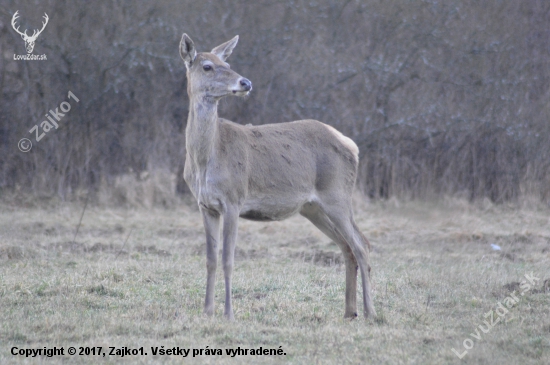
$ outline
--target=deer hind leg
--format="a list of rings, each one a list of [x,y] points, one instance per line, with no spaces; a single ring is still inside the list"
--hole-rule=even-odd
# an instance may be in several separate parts
[[[369,263],[369,256],[370,244],[366,238],[358,228],[354,221],[353,216],[351,216],[349,221],[351,222],[351,229],[354,245],[352,249],[357,259],[361,264],[360,265],[362,280],[363,292],[364,314],[366,318],[376,316],[376,310],[375,312],[372,296],[372,289],[370,279],[370,273],[371,269]]]
[[[357,317],[357,262],[349,244],[348,244],[338,232],[337,228],[324,212],[318,205],[308,204],[300,213],[314,224],[321,231],[336,243],[337,243],[342,251],[344,257],[346,269],[345,311],[344,318],[353,318]]]
[[[219,226],[220,218],[219,214],[210,212],[205,209],[201,209],[206,236],[207,277],[206,294],[204,308],[204,313],[209,316],[214,315],[214,296],[216,271],[217,267],[218,244],[220,231]]]
[[[368,262],[368,242],[358,229],[353,218],[351,207],[343,206],[336,204],[318,204],[319,209],[313,209],[315,221],[304,214],[309,219],[316,225],[322,222],[318,227],[331,238],[340,245],[344,254],[346,263],[346,301],[354,298],[356,289],[356,274],[358,266],[361,273],[363,294],[364,312],[365,317],[376,316],[372,299],[370,277],[370,268]],[[354,306],[346,304],[346,316],[350,315],[347,310]],[[350,250],[355,260],[347,258]],[[354,263],[353,270],[349,265]],[[309,210],[306,210],[306,214],[309,214]],[[332,232],[330,235],[325,231]],[[353,290],[353,294],[348,291]]]

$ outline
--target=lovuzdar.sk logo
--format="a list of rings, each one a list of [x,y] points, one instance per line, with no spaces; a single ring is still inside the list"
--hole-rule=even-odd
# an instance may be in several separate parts
[[[27,33],[27,29],[23,32],[19,31],[19,26],[16,26],[16,22],[19,17],[18,15],[18,11],[16,11],[12,18],[11,24],[14,30],[19,34],[20,34],[25,43],[25,46],[27,53],[26,55],[18,55],[14,54],[14,60],[46,60],[47,58],[45,54],[40,55],[36,55],[32,54],[35,44],[36,39],[42,32],[46,26],[49,20],[48,14],[43,15],[44,21],[42,24],[42,29],[38,30],[34,28],[33,33],[30,37]]]

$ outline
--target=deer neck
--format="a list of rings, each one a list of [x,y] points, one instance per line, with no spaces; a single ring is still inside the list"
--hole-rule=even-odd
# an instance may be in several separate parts
[[[205,97],[195,97],[191,96],[188,120],[186,131],[186,148],[189,156],[198,167],[205,167],[213,154],[216,140],[218,136],[218,125],[217,121],[218,117],[217,110],[218,105],[217,100]]]

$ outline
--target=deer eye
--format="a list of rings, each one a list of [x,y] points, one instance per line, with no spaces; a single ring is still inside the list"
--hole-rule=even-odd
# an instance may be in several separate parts
[[[207,65],[203,65],[203,70],[207,71],[211,71],[213,69],[211,65],[205,64]]]

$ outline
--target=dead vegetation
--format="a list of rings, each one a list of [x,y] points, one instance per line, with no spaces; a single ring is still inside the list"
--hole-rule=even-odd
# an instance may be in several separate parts
[[[451,349],[459,349],[488,312],[511,293],[518,293],[526,272],[540,278],[500,322],[479,340],[464,358],[468,363],[547,364],[550,358],[550,269],[550,213],[543,209],[521,209],[467,204],[454,200],[436,204],[393,201],[369,204],[357,196],[357,224],[372,241],[372,279],[378,317],[373,320],[343,320],[344,282],[345,269],[337,247],[300,216],[283,222],[258,223],[241,220],[234,282],[235,325],[229,325],[222,319],[223,281],[218,282],[216,317],[206,320],[202,314],[205,278],[204,237],[200,216],[193,208],[161,209],[111,209],[90,205],[83,218],[77,239],[72,241],[82,205],[24,209],[2,204],[0,211],[0,363],[24,363],[24,359],[11,357],[8,348],[55,346],[177,346],[190,348],[283,347],[287,355],[284,360],[265,357],[259,363],[329,364],[336,363],[438,364],[460,362]],[[109,359],[129,363],[181,363],[181,358],[156,358],[150,357]],[[232,358],[221,355],[215,363],[258,363],[254,357]],[[71,363],[95,363],[94,357],[72,357]],[[210,363],[209,357],[188,358],[192,363]],[[62,363],[67,358],[52,358],[48,363]]]

